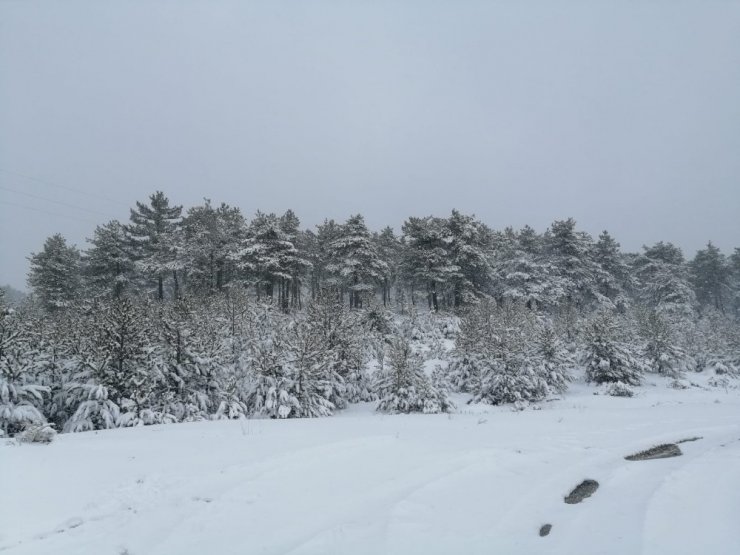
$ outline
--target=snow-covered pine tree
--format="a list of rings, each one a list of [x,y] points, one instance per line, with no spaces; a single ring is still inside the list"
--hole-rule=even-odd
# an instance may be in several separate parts
[[[639,308],[636,314],[639,334],[644,343],[644,356],[648,368],[652,371],[659,374],[674,377],[678,377],[683,370],[687,369],[688,361],[687,356],[683,349],[679,346],[672,323],[667,316],[662,314],[651,308]]]
[[[695,296],[689,281],[689,276],[682,252],[679,248],[670,243],[659,242],[651,247],[643,247],[644,253],[634,259],[633,268],[638,281],[638,298],[641,303],[662,313],[693,317],[693,305],[695,301]]]
[[[543,240],[531,227],[526,226],[517,233],[510,228],[493,235],[493,255],[492,264],[495,278],[493,289],[495,295],[500,301],[521,302],[531,309],[549,310],[558,305],[564,294],[559,283],[553,276],[553,266],[542,256]]]
[[[330,369],[343,379],[343,391],[337,390],[330,400],[338,408],[343,408],[349,403],[374,400],[376,397],[371,379],[367,371],[367,355],[372,346],[369,337],[369,331],[362,315],[350,309],[329,291],[319,297],[308,306],[306,315],[307,323],[325,342],[327,354],[331,361]]]
[[[396,337],[391,342],[389,357],[385,371],[379,373],[376,379],[376,386],[379,396],[377,410],[392,413],[410,413],[414,412],[431,413],[449,412],[455,407],[444,391],[433,385],[431,379],[424,373],[421,357],[413,351],[410,341],[403,333]]]
[[[33,289],[35,295],[46,310],[51,311],[65,308],[71,305],[78,296],[81,284],[81,269],[80,254],[76,247],[68,245],[64,237],[58,233],[46,239],[42,252],[31,255],[28,277],[28,283]]]
[[[249,365],[250,375],[245,398],[247,409],[251,415],[282,419],[297,416],[300,410],[300,403],[295,394],[296,390],[289,354],[284,337],[284,328],[287,324],[275,314],[266,305],[258,316],[259,325],[253,329],[255,333],[250,342]]]
[[[299,405],[291,412],[290,416],[303,417],[331,416],[336,408],[332,400],[344,396],[344,380],[335,370],[335,354],[328,346],[327,338],[307,318],[299,317],[288,325],[286,337],[286,348],[289,354],[289,366],[294,390],[293,394]]]
[[[605,230],[600,235],[593,249],[593,256],[598,268],[595,273],[596,288],[600,305],[624,310],[628,303],[628,293],[634,288],[634,280],[631,275],[629,265],[620,251],[620,244]]]
[[[214,208],[209,199],[205,199],[204,204],[190,208],[182,221],[183,239],[182,250],[180,256],[188,270],[188,289],[199,295],[207,295],[224,289],[236,276],[236,267],[233,259],[245,234],[246,224],[239,209],[222,203],[219,207]]]
[[[10,436],[20,432],[28,426],[45,424],[46,420],[40,409],[43,405],[44,396],[50,392],[48,388],[37,381],[40,354],[34,338],[34,324],[26,310],[9,310],[0,306],[0,436]]]
[[[639,356],[630,345],[626,330],[624,330],[624,322],[608,310],[601,310],[592,317],[586,327],[584,337],[584,347],[582,355],[582,363],[585,367],[587,381],[599,384],[603,383],[618,382],[629,385],[638,385],[641,381],[644,365]]]
[[[419,218],[411,217],[404,223],[402,228],[405,247],[403,251],[402,272],[412,288],[412,303],[414,298],[413,289],[418,288],[426,293],[429,310],[435,312],[439,310],[440,298],[444,299],[444,292],[452,283],[461,278],[460,268],[453,262],[450,250],[451,238],[446,219],[431,217]]]
[[[381,259],[385,264],[387,269],[383,277],[382,286],[382,301],[384,307],[389,307],[391,303],[391,291],[395,286],[400,276],[399,275],[402,251],[402,246],[391,227],[385,227],[380,232],[373,235],[373,240],[376,245],[377,251]]]
[[[145,276],[156,281],[156,297],[160,300],[164,299],[164,280],[166,275],[171,275],[173,279],[173,295],[176,299],[179,295],[179,283],[178,272],[181,262],[178,257],[176,248],[177,238],[181,223],[182,206],[170,206],[170,201],[160,190],[149,196],[150,201],[148,205],[137,201],[135,209],[131,209],[130,214],[131,223],[126,228],[135,261]]]
[[[535,333],[535,341],[530,354],[531,359],[536,365],[536,371],[545,381],[550,393],[562,393],[566,391],[569,383],[573,378],[571,371],[574,366],[574,360],[569,350],[565,347],[554,326],[551,321],[538,321]]]
[[[535,340],[533,315],[520,303],[505,302],[500,307],[491,301],[484,301],[476,308],[483,313],[479,317],[486,325],[488,337],[476,350],[476,362],[480,367],[480,382],[472,401],[493,404],[534,402],[544,399],[548,392],[548,384],[540,369],[531,357],[532,346]]]
[[[339,234],[329,245],[329,257],[331,262],[327,265],[327,269],[341,289],[348,291],[350,308],[362,308],[364,300],[371,296],[378,285],[382,284],[388,272],[388,266],[380,257],[362,216],[358,214],[349,218],[340,228]]]
[[[575,231],[576,222],[571,218],[553,222],[544,237],[544,254],[553,268],[552,275],[557,281],[557,289],[562,291],[561,303],[572,304],[578,307],[586,306],[597,298],[596,291],[596,279],[598,272],[598,268],[593,256],[593,240],[587,233]]]
[[[492,268],[490,263],[491,257],[492,235],[491,230],[484,224],[473,216],[463,214],[453,209],[451,214],[447,221],[450,238],[449,248],[452,262],[459,270],[457,274],[452,280],[450,294],[452,299],[447,303],[456,307],[472,303],[482,296],[490,292],[492,285]]]
[[[162,379],[162,369],[152,355],[150,323],[145,307],[125,298],[98,304],[91,308],[87,320],[90,327],[87,332],[92,339],[90,350],[84,354],[80,371],[74,384],[70,386],[70,395],[77,398],[77,409],[65,426],[66,431],[81,431],[104,428],[121,427],[169,422],[174,421],[174,417],[157,409],[154,393],[158,381]]]
[[[99,295],[115,298],[119,298],[131,287],[131,283],[134,277],[134,263],[131,245],[124,226],[119,222],[114,220],[96,228],[92,239],[87,239],[92,246],[84,255],[84,274],[86,285],[89,289],[86,296],[92,298]]]
[[[310,265],[294,245],[295,235],[288,235],[284,229],[287,224],[274,214],[264,214],[258,211],[248,228],[246,239],[237,255],[242,269],[249,275],[256,288],[258,299],[264,295],[270,302],[276,301],[284,311],[290,306],[289,295],[298,291],[290,285]]]
[[[693,285],[697,300],[702,305],[709,306],[724,313],[732,294],[730,285],[731,269],[724,254],[710,241],[704,249],[698,251],[689,266],[690,270],[690,278]]]

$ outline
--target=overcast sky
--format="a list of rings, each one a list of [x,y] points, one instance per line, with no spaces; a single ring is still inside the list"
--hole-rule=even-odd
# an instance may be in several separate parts
[[[127,207],[159,188],[187,208],[205,197],[239,206],[244,212],[296,210],[305,227],[361,211],[371,227],[399,226],[408,215],[447,215],[452,208],[474,213],[494,228],[529,224],[542,232],[552,220],[573,216],[581,228],[594,234],[608,228],[628,251],[661,239],[675,242],[690,255],[710,239],[727,252],[740,244],[740,2],[531,2],[316,2],[0,1],[0,282],[24,288],[28,253],[39,250],[47,236],[58,231],[82,248],[97,223],[129,217]]]

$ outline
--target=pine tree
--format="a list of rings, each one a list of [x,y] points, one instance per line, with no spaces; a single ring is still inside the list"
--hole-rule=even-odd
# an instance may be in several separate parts
[[[170,206],[169,200],[160,190],[150,196],[149,205],[136,201],[136,209],[131,209],[130,214],[131,224],[126,227],[131,243],[133,254],[138,266],[143,272],[145,276],[153,278],[157,285],[156,295],[159,300],[164,300],[164,276],[170,274],[173,279],[173,295],[176,299],[179,295],[179,285],[178,272],[181,268],[176,246],[177,240],[176,236],[180,229],[182,206]]]
[[[603,301],[599,304],[624,310],[627,303],[627,294],[634,285],[634,281],[631,276],[630,269],[625,259],[620,252],[620,244],[605,230],[600,235],[594,246],[593,253],[594,259],[598,267],[596,274],[596,286],[598,293]]]
[[[297,407],[290,415],[298,417],[308,417],[331,416],[336,408],[332,400],[344,394],[344,381],[335,369],[334,359],[336,355],[329,349],[326,337],[305,318],[299,318],[289,325],[287,336],[287,349],[290,354],[290,369],[294,386],[293,394],[298,403]]]
[[[588,234],[576,231],[576,223],[571,217],[570,219],[553,222],[545,235],[545,254],[553,268],[553,277],[558,280],[557,288],[562,292],[560,302],[579,306],[584,306],[596,299],[595,289],[598,269],[593,257],[593,241]]]
[[[451,303],[456,307],[473,302],[490,291],[491,287],[492,271],[490,263],[490,252],[492,240],[491,230],[473,216],[465,215],[453,209],[451,216],[447,221],[450,237],[449,247],[453,264],[459,269],[458,275],[452,280]]]
[[[303,257],[294,244],[296,238],[294,234],[290,235],[285,231],[286,222],[281,220],[274,214],[265,214],[258,212],[249,226],[246,239],[238,255],[241,261],[241,267],[251,276],[256,288],[258,299],[264,293],[271,303],[277,295],[277,304],[284,310],[288,309],[291,291],[298,291],[290,286],[292,282],[299,279],[299,275],[309,266],[308,261]]]
[[[391,302],[391,291],[396,284],[400,277],[400,267],[402,255],[402,246],[391,227],[386,227],[372,237],[374,241],[380,258],[385,265],[386,269],[382,282],[382,300],[384,308],[390,306]]]
[[[575,364],[570,352],[564,346],[552,323],[547,321],[538,323],[535,334],[535,342],[531,349],[529,356],[536,366],[536,373],[543,378],[550,393],[562,393],[567,390],[569,382],[573,379],[571,371]]]
[[[517,233],[509,227],[502,233],[495,234],[493,250],[495,254],[492,260],[493,270],[495,276],[494,293],[499,300],[510,302],[521,302],[531,309],[551,309],[558,305],[563,296],[561,287],[553,278],[553,266],[542,256],[543,240],[531,227],[526,226]]]
[[[639,385],[641,380],[643,365],[636,353],[631,349],[626,339],[622,324],[611,312],[604,310],[593,316],[586,329],[584,350],[581,361],[586,368],[586,375],[587,381],[599,384],[620,382],[629,385]]]
[[[703,305],[708,305],[721,312],[725,312],[727,301],[731,294],[730,281],[731,271],[725,256],[710,241],[705,249],[698,251],[690,265],[691,279],[698,302]]]
[[[632,264],[638,281],[638,298],[644,304],[661,312],[676,315],[680,314],[688,316],[692,314],[695,297],[689,282],[689,276],[681,250],[670,243],[659,242],[651,247],[643,247],[644,253],[636,258]]]
[[[403,225],[403,240],[406,246],[404,250],[403,271],[412,287],[419,287],[426,292],[429,309],[435,312],[439,311],[439,299],[444,290],[454,282],[462,277],[459,267],[452,261],[449,247],[451,240],[449,229],[444,219],[431,217],[417,218],[411,217]]]
[[[130,289],[134,274],[134,263],[131,246],[124,226],[114,219],[113,221],[96,228],[93,238],[88,240],[92,246],[86,253],[84,257],[85,267],[85,276],[87,284],[94,292],[91,296],[99,294],[105,295],[115,298],[120,298],[126,290]]]
[[[246,225],[240,210],[222,203],[219,207],[214,208],[208,198],[203,205],[190,208],[182,222],[183,236],[182,252],[180,256],[188,270],[189,289],[201,294],[211,294],[217,291],[222,291],[236,276],[236,269],[233,259],[245,232]]]
[[[530,312],[520,304],[506,302],[501,307],[492,302],[485,302],[475,309],[482,313],[477,317],[486,323],[488,336],[486,342],[475,348],[476,362],[480,368],[480,380],[472,401],[493,404],[533,402],[543,399],[548,393],[547,381],[530,355],[533,338],[534,323]]]
[[[372,382],[367,372],[367,353],[370,346],[366,339],[369,331],[364,324],[362,316],[351,310],[334,295],[326,294],[319,297],[309,305],[306,316],[307,322],[311,329],[325,341],[326,357],[331,357],[330,371],[341,378],[343,386],[336,389],[331,398],[332,403],[338,408],[345,408],[348,403],[374,400],[376,397]]]
[[[331,261],[326,268],[333,276],[342,289],[348,291],[350,308],[363,308],[363,297],[368,297],[375,289],[377,285],[382,284],[388,271],[387,265],[380,257],[376,247],[361,215],[356,215],[349,218],[341,227],[338,235],[329,245],[329,257]]]
[[[639,333],[644,342],[644,355],[649,369],[656,373],[667,376],[678,377],[686,365],[687,358],[682,348],[678,346],[674,331],[667,317],[653,309],[643,309],[638,311],[637,316]]]
[[[61,309],[71,305],[78,296],[81,283],[80,252],[73,246],[68,246],[64,237],[59,234],[55,234],[47,239],[41,252],[31,255],[28,282],[44,308],[50,311]]]
[[[45,425],[46,420],[40,409],[43,405],[44,396],[49,393],[49,389],[38,382],[38,371],[40,364],[40,354],[34,334],[35,322],[30,319],[26,311],[7,310],[0,306],[0,436],[10,436],[20,432],[30,425]]]
[[[67,431],[82,431],[103,428],[122,427],[165,422],[175,420],[172,416],[156,410],[156,400],[153,395],[162,372],[152,359],[149,324],[144,307],[135,304],[127,298],[95,305],[87,318],[91,327],[87,332],[92,339],[91,349],[84,354],[81,371],[76,377],[76,383],[71,387],[79,402],[75,413],[65,426]]]
[[[424,373],[421,358],[414,353],[410,343],[406,337],[401,336],[393,339],[391,344],[388,368],[378,376],[376,386],[380,398],[377,407],[378,411],[397,413],[409,413],[414,412],[431,413],[450,412],[454,407],[453,403],[448,399],[444,391],[438,389]]]

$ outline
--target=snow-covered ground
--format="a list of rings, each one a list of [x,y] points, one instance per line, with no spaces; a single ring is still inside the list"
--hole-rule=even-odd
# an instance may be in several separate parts
[[[459,396],[457,414],[396,416],[376,414],[370,404],[357,406],[332,418],[282,421],[259,420],[208,422],[64,435],[48,446],[0,443],[0,552],[11,554],[171,555],[198,554],[538,554],[740,554],[740,392],[736,389],[669,389],[666,382],[653,379],[633,399],[593,396],[594,389],[577,383],[563,399],[542,403],[541,410],[512,411],[510,407],[469,406]],[[623,457],[647,447],[697,436],[703,439],[681,444],[682,457],[628,463]],[[566,505],[562,498],[586,477],[600,482],[600,488],[581,504]],[[552,523],[551,535],[541,538],[537,532],[544,523]]]

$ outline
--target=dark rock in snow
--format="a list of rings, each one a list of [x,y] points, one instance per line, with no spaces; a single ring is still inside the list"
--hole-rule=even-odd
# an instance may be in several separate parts
[[[674,457],[683,455],[677,444],[663,444],[625,457],[626,460],[631,461],[639,461]]]
[[[540,537],[548,536],[552,528],[552,525],[548,523],[549,524],[545,524],[540,528],[539,533]]]
[[[568,496],[564,498],[565,503],[570,504],[576,504],[581,502],[586,498],[590,497],[599,487],[599,483],[596,480],[586,479],[573,490]]]

